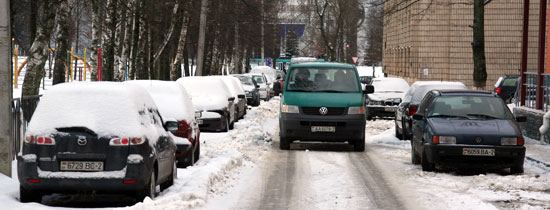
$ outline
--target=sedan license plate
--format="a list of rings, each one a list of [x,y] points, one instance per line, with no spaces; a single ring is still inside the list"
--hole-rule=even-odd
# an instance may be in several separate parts
[[[394,107],[386,107],[383,109],[387,112],[395,112],[396,108]]]
[[[104,162],[81,161],[61,161],[60,166],[60,170],[65,171],[103,171]]]
[[[311,128],[311,132],[335,132],[335,127],[333,126],[312,126]]]
[[[473,148],[463,148],[463,155],[470,156],[495,156],[495,149],[491,149]]]
[[[197,122],[200,126],[201,125],[203,124],[203,120],[198,119]]]

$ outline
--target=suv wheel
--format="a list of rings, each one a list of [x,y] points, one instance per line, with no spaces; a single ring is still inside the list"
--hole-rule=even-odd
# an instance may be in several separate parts
[[[32,190],[28,190],[20,186],[20,202],[26,203],[29,202],[33,202],[40,203],[42,199],[42,194]]]
[[[420,164],[420,159],[415,151],[414,147],[414,143],[411,139],[411,160],[412,164],[416,165]]]
[[[155,170],[153,169],[150,176],[150,180],[147,185],[147,187],[140,192],[138,198],[139,200],[137,201],[143,201],[144,198],[145,200],[145,197],[149,197],[153,200],[155,198],[156,194],[156,183]]]
[[[290,148],[290,140],[286,137],[280,137],[280,149],[285,150],[289,150]]]
[[[396,122],[395,127],[395,134],[396,138],[401,139],[399,140],[404,140],[403,135],[403,134],[399,132],[398,127]]]

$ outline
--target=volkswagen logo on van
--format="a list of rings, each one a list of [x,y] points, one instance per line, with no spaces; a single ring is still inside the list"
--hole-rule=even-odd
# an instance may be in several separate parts
[[[322,107],[319,109],[319,113],[322,115],[326,115],[328,112],[328,108],[326,107]]]
[[[87,139],[83,136],[78,136],[77,144],[82,146],[87,144]]]

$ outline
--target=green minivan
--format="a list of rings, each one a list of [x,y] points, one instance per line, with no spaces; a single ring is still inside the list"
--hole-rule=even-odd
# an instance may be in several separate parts
[[[315,62],[291,64],[288,70],[281,100],[279,121],[280,131],[280,149],[289,150],[291,144],[294,140],[324,142],[348,142],[354,145],[354,151],[364,151],[365,145],[365,94],[374,92],[374,88],[369,85],[362,87],[357,70],[354,65],[338,63]]]

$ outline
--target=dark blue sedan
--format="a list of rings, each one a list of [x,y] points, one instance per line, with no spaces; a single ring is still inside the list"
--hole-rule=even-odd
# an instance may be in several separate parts
[[[413,137],[411,143],[412,149],[411,154],[412,164],[421,164],[423,171],[432,171],[436,169],[436,164],[457,168],[499,169],[504,168],[510,168],[510,174],[523,173],[523,165],[525,154],[524,140],[518,122],[525,121],[525,117],[514,117],[501,98],[494,94],[488,92],[467,90],[435,90],[429,92],[423,99],[417,112],[413,117]]]

